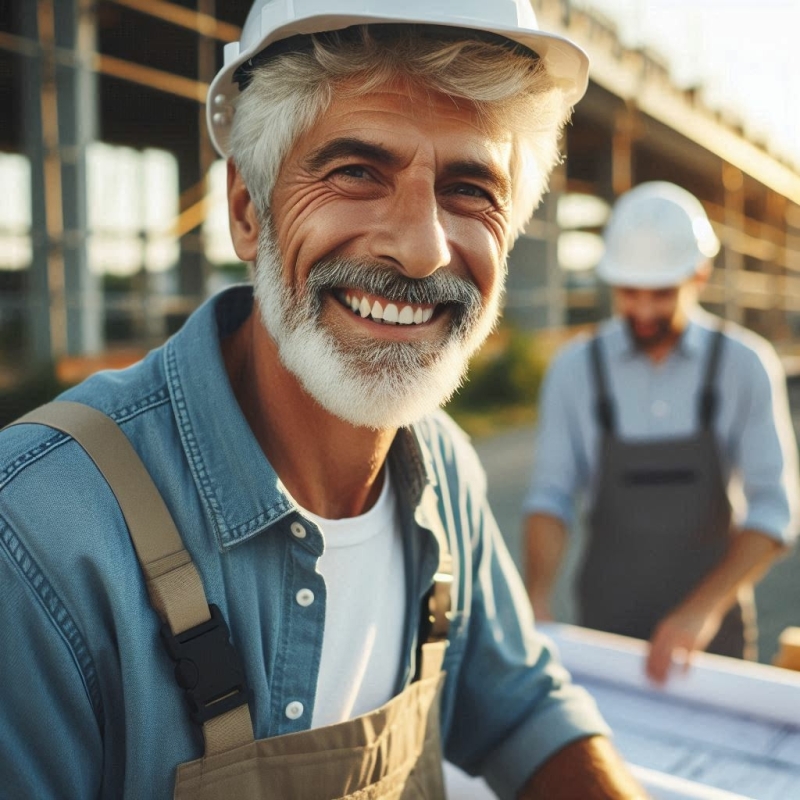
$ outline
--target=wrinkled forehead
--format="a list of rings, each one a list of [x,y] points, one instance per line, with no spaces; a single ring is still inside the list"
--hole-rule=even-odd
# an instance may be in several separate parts
[[[513,133],[503,117],[504,108],[500,103],[495,107],[460,96],[449,94],[421,78],[394,71],[378,84],[356,75],[330,87],[330,102],[320,115],[320,119],[328,114],[333,106],[339,111],[349,105],[354,111],[368,108],[377,98],[385,99],[401,113],[424,119],[432,123],[451,124],[480,131],[483,135],[499,141],[510,141]]]

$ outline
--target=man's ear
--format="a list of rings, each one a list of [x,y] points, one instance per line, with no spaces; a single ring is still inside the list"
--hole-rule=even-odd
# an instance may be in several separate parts
[[[227,188],[230,232],[235,252],[242,261],[249,262],[254,262],[256,258],[260,228],[257,211],[248,189],[232,157],[227,163]]]
[[[711,277],[713,270],[713,263],[710,259],[702,262],[697,269],[692,279],[696,289],[698,292],[702,290]]]

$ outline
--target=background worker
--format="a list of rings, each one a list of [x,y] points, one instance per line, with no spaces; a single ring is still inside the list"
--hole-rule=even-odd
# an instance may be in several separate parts
[[[468,772],[485,776],[500,797],[601,800],[642,796],[612,746],[592,698],[573,684],[534,625],[522,582],[514,573],[486,500],[485,477],[465,436],[438,408],[461,382],[469,359],[496,323],[509,247],[535,208],[557,154],[558,131],[586,86],[586,58],[575,45],[539,31],[529,2],[334,0],[286,3],[257,1],[208,94],[211,139],[228,161],[228,201],[232,241],[241,260],[254,263],[254,286],[236,286],[209,299],[171,340],[126,372],[98,374],[68,393],[67,399],[91,404],[116,419],[158,486],[201,581],[182,580],[192,570],[180,549],[152,559],[145,555],[155,614],[120,510],[106,483],[76,441],[42,424],[22,424],[0,433],[0,794],[10,797],[129,798],[296,798],[369,797],[438,800],[443,797],[442,754]],[[219,613],[189,626],[169,608],[203,592]],[[159,638],[159,618],[183,688],[192,692],[192,719]],[[242,669],[234,664],[219,617],[227,623]],[[435,627],[428,626],[428,595],[434,584]]]
[[[588,492],[587,542],[576,584],[580,625],[651,640],[646,672],[657,681],[665,680],[673,660],[701,650],[737,657],[755,657],[756,636],[752,586],[795,537],[798,493],[796,445],[788,409],[784,372],[772,347],[757,335],[707,314],[698,304],[698,294],[720,245],[699,201],[680,187],[663,181],[641,184],[618,199],[605,231],[605,251],[596,273],[612,287],[615,317],[601,325],[596,335],[568,344],[550,366],[541,394],[531,487],[524,501],[526,584],[538,621],[552,619],[551,594],[574,518],[573,504],[580,491]],[[747,508],[733,521],[727,488],[733,476],[741,483]]]

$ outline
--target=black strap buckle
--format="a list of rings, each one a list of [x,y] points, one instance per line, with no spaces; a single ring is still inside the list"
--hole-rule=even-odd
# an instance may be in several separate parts
[[[229,629],[218,607],[210,603],[209,608],[211,619],[183,632],[173,634],[168,623],[162,624],[161,635],[168,654],[175,663],[175,675],[177,683],[185,692],[192,720],[200,724],[247,703],[250,695],[239,656],[229,639]]]
[[[450,623],[452,616],[452,590],[453,576],[451,571],[438,571],[434,576],[433,583],[422,599],[416,656],[416,669],[413,681],[419,680],[422,663],[422,649],[424,644],[440,642],[447,642]]]

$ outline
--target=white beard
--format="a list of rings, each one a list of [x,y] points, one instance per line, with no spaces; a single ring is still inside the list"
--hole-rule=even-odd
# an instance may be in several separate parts
[[[378,430],[407,426],[446,403],[466,377],[469,360],[493,329],[498,318],[504,280],[498,280],[497,287],[488,302],[481,301],[476,315],[459,329],[448,331],[443,341],[415,342],[380,341],[361,335],[336,336],[322,321],[319,291],[304,291],[302,296],[285,283],[280,257],[269,222],[264,220],[259,242],[254,282],[254,293],[264,326],[276,344],[283,366],[294,374],[306,391],[328,412],[349,423]],[[463,280],[447,277],[468,286],[478,302],[477,288]],[[348,264],[346,259],[332,259],[328,264]],[[304,289],[313,281],[315,265]],[[386,268],[377,266],[376,270],[386,274]]]

